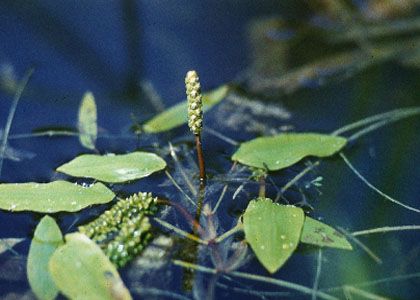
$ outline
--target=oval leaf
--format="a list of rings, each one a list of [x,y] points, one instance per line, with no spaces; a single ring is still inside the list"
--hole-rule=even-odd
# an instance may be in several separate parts
[[[66,244],[57,249],[51,258],[49,265],[49,269],[52,277],[56,285],[63,294],[72,299],[131,299],[129,292],[122,281],[116,269],[103,252],[95,243],[83,234],[76,233],[66,235]]]
[[[163,170],[166,166],[166,162],[154,153],[144,152],[134,152],[129,154],[117,155],[113,154],[103,155],[104,156],[89,154],[81,155],[69,162],[57,168],[57,171],[76,177],[94,178],[101,181],[113,183],[119,183],[146,177],[157,171]]]
[[[316,245],[322,247],[329,247],[343,249],[348,250],[352,250],[352,246],[342,234],[333,228],[321,222],[306,216],[304,224],[301,238],[301,242],[309,244]]]
[[[295,250],[299,242],[304,220],[304,214],[302,209],[297,207],[292,206],[280,205],[273,203],[271,199],[265,198],[260,198],[250,202],[243,216],[243,221],[245,237],[262,265],[271,273],[275,273],[287,260]]]
[[[90,92],[86,92],[83,97],[79,109],[78,117],[78,121],[79,139],[81,144],[86,148],[94,150],[97,137],[97,110],[95,100],[93,94]]]
[[[52,213],[62,211],[72,212],[80,210],[90,205],[106,203],[111,201],[115,196],[113,192],[100,182],[89,186],[83,186],[64,181],[55,181],[50,183],[33,183],[0,184],[0,209],[15,211],[30,211],[46,213]]]
[[[29,251],[27,265],[27,276],[32,290],[38,299],[54,299],[58,294],[58,289],[55,285],[48,270],[48,264],[51,257],[55,251],[63,242],[63,238],[60,230],[54,219],[46,215],[37,226],[34,235]]]
[[[264,169],[267,167],[270,171],[279,170],[291,166],[305,157],[310,156],[325,157],[333,155],[342,148],[346,144],[347,140],[343,137],[311,133],[288,133],[275,136],[257,138],[241,144],[240,148],[233,154],[232,159],[246,165]]]
[[[159,114],[153,118],[143,125],[143,130],[148,133],[156,133],[165,131],[170,130],[186,123],[187,123],[187,101],[183,101]],[[203,94],[203,112],[207,111],[215,105],[225,98],[229,91],[229,86],[223,85],[213,90]]]

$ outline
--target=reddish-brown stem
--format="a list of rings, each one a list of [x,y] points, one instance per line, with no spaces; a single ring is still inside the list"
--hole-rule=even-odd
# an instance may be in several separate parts
[[[206,178],[205,165],[202,147],[201,140],[201,135],[199,134],[197,135],[195,135],[195,140],[197,153],[198,159],[199,169],[200,175],[199,173],[200,179],[200,185],[205,185]]]
[[[195,234],[204,235],[204,231],[201,227],[199,223],[185,208],[178,204],[165,199],[158,199],[158,203],[165,205],[169,205],[175,207],[185,218],[191,225]]]

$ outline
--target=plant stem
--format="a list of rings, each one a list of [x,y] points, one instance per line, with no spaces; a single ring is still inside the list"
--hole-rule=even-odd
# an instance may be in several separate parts
[[[392,202],[393,203],[415,212],[420,213],[420,209],[418,209],[403,203],[389,196],[377,188],[366,179],[350,162],[343,152],[340,152],[339,154],[346,164],[355,175],[370,188],[386,199]]]
[[[397,226],[393,227],[389,226],[377,228],[370,229],[352,232],[351,235],[356,236],[366,235],[370,234],[379,233],[383,233],[397,231],[416,230],[420,230],[420,225],[404,225],[402,226]]]
[[[374,123],[386,120],[390,121],[382,125],[395,122],[405,118],[420,114],[420,107],[418,106],[416,107],[410,107],[397,109],[383,113],[371,116],[355,122],[344,126],[336,130],[331,133],[333,135],[341,135],[346,132]]]
[[[178,228],[175,226],[159,218],[156,217],[152,219],[164,227],[178,234],[179,235],[191,240],[200,244],[207,245],[208,243],[195,235],[187,232]]]
[[[200,220],[204,198],[205,193],[206,179],[205,165],[202,147],[201,139],[201,135],[200,133],[195,135],[195,139],[197,155],[198,159],[199,169],[200,182],[197,200],[197,207],[195,219],[199,224]]]
[[[4,156],[7,146],[7,142],[11,127],[16,110],[18,103],[27,84],[34,71],[34,68],[30,68],[25,74],[21,81],[20,81],[18,86],[11,106],[9,112],[7,120],[3,134],[0,138],[2,138],[0,148],[0,176],[1,174]]]
[[[292,186],[296,183],[304,176],[309,172],[320,164],[320,161],[318,160],[307,167],[300,172],[285,185],[281,188],[280,193],[282,194],[286,191]]]
[[[215,238],[214,241],[215,243],[219,243],[221,242],[232,235],[238,232],[243,230],[243,224],[238,222],[238,224],[232,228],[221,235]]]
[[[175,207],[184,217],[191,225],[195,234],[199,233],[198,234],[202,235],[205,233],[204,232],[200,225],[190,214],[185,208],[178,204],[174,202],[169,201],[164,199],[158,199],[158,203],[160,204],[169,205]]]
[[[204,199],[205,193],[205,185],[203,181],[200,181],[200,183],[197,200],[197,206],[195,218],[195,222],[198,224],[200,224],[200,218],[201,216]],[[194,229],[194,233],[196,233],[195,231],[195,227]]]
[[[265,175],[261,175],[258,180],[259,182],[259,198],[265,198],[266,192],[266,188]]]
[[[233,276],[240,278],[272,284],[278,286],[291,289],[308,295],[312,295],[314,293],[321,299],[333,300],[337,300],[338,298],[319,291],[314,291],[310,288],[305,286],[290,282],[278,279],[247,273],[235,271],[227,273]],[[219,272],[218,270],[199,265],[193,264],[185,261],[177,260],[172,260],[173,264],[180,267],[188,269],[192,269],[200,272],[214,274],[218,274]]]
[[[197,191],[195,187],[190,180],[189,176],[185,172],[183,167],[179,160],[175,150],[171,142],[169,142],[169,144],[170,154],[182,176],[184,178],[184,182],[186,183],[190,191],[193,195],[197,195]]]
[[[201,186],[202,185],[206,186],[205,185],[206,178],[205,165],[202,147],[201,139],[201,135],[199,134],[197,135],[195,135],[195,139],[197,155],[198,159],[199,168],[200,184],[200,188]]]
[[[172,183],[185,197],[193,206],[197,206],[197,205],[191,198],[179,185],[167,170],[165,170],[165,173],[166,175]]]

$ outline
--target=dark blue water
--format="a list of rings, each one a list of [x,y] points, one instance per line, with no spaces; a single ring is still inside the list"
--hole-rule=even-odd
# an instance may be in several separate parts
[[[4,0],[0,3],[0,65],[13,67],[16,77],[20,79],[28,68],[34,67],[35,71],[18,106],[10,134],[29,133],[40,127],[63,126],[75,128],[79,102],[85,90],[91,90],[95,95],[98,108],[98,123],[103,133],[130,135],[130,139],[98,139],[98,149],[101,153],[134,151],[137,147],[161,153],[169,163],[169,170],[177,176],[179,170],[168,155],[167,144],[171,140],[179,149],[179,155],[185,168],[193,173],[197,170],[187,159],[195,157],[186,126],[157,137],[142,135],[138,138],[129,131],[134,119],[143,122],[155,114],[157,109],[149,102],[141,84],[149,81],[168,107],[184,98],[184,77],[187,70],[195,69],[199,72],[203,88],[208,89],[236,80],[241,80],[252,61],[251,47],[247,32],[251,20],[264,16],[281,15],[295,23],[308,14],[305,5],[273,1],[98,1],[37,1],[33,2]],[[290,94],[277,94],[264,104],[283,109],[290,117],[257,116],[245,109],[239,130],[222,122],[239,110],[233,104],[222,104],[206,116],[207,124],[240,142],[270,131],[245,131],[246,117],[271,127],[292,126],[295,131],[331,132],[337,128],[367,116],[401,107],[418,105],[419,69],[403,67],[394,60],[369,68],[346,79],[319,86],[319,81],[301,81],[303,87]],[[309,181],[317,176],[323,176],[322,194],[312,187],[303,194],[294,189],[285,196],[293,203],[306,203],[314,208],[313,216],[322,217],[325,222],[351,231],[384,226],[419,224],[418,215],[391,204],[370,190],[355,177],[339,158],[331,158],[305,180]],[[394,198],[416,207],[420,188],[419,160],[418,155],[420,122],[413,118],[378,131],[355,143],[345,152],[364,176]],[[378,265],[359,248],[352,252],[325,250],[320,283],[321,289],[416,273],[420,271],[418,233],[402,232],[360,238],[384,261]],[[15,149],[35,154],[35,158],[16,162],[4,160],[0,182],[46,182],[67,177],[54,173],[55,168],[79,154],[88,152],[75,138],[63,137],[45,138],[10,139],[9,145]],[[33,230],[41,216],[36,214],[0,212],[0,238],[25,237],[25,241],[16,247],[19,257],[10,252],[0,255],[0,296],[22,298],[24,294],[32,298],[25,277],[25,260]],[[129,265],[120,272],[136,298],[141,296],[136,287],[170,290],[191,297],[190,293],[182,291],[182,269],[170,265],[144,274]],[[205,132],[203,138],[210,178],[207,198],[214,204],[226,180],[234,147]],[[274,277],[311,287],[316,269],[316,250],[302,247]],[[221,278],[216,289],[217,298],[261,299],[248,290],[275,292],[285,291],[271,285],[238,279]],[[241,182],[232,182],[218,216],[222,232],[230,228],[251,197],[255,196],[258,188],[253,182],[235,201],[229,201]],[[124,193],[152,191],[180,203],[185,200],[161,173],[128,185],[116,185],[113,189]],[[369,286],[366,290],[396,299],[416,299],[420,289],[414,285],[416,278]],[[105,209],[97,206],[79,215],[55,214],[64,233],[75,230],[73,221],[87,219]],[[2,90],[0,97],[0,128],[5,125],[13,95]],[[301,164],[272,177],[280,187],[305,166]],[[240,271],[269,276],[255,259],[251,259]],[[196,278],[196,290],[205,295],[211,276],[200,273]],[[269,39],[291,39],[294,30],[281,32],[272,31]],[[172,210],[169,219],[188,230],[187,223]],[[316,51],[307,40],[299,41],[302,53]],[[206,250],[202,248],[198,262],[211,267]],[[275,198],[275,187],[268,185],[268,195]],[[245,178],[249,173],[239,172],[231,176]],[[260,94],[249,96],[254,100],[268,97]],[[305,299],[302,295],[294,293],[290,297]],[[153,148],[152,143],[158,143],[161,150]],[[267,294],[266,299],[280,297]],[[150,293],[144,298],[153,298]]]

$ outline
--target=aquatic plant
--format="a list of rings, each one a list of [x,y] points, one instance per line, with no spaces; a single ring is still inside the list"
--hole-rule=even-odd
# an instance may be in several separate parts
[[[255,50],[271,54],[259,59],[240,82],[224,84],[210,91],[201,93],[201,84],[195,71],[188,72],[185,79],[187,100],[134,125],[136,134],[107,134],[98,125],[98,111],[93,93],[85,92],[79,107],[76,129],[65,130],[49,129],[18,135],[9,135],[17,103],[31,74],[31,69],[19,84],[10,76],[0,82],[8,93],[16,93],[4,131],[0,154],[0,173],[4,158],[20,158],[26,154],[8,146],[8,140],[22,138],[64,136],[77,138],[88,154],[82,154],[57,167],[55,176],[66,179],[43,183],[0,183],[0,208],[8,212],[29,211],[43,214],[62,213],[44,216],[36,228],[28,255],[27,270],[30,286],[39,299],[53,299],[59,292],[70,298],[128,299],[138,294],[181,298],[191,294],[187,291],[183,295],[157,288],[163,277],[156,282],[148,281],[154,270],[183,268],[185,287],[195,298],[213,298],[217,289],[225,289],[261,298],[293,296],[292,292],[322,299],[358,296],[380,300],[380,295],[366,290],[371,283],[363,279],[361,285],[347,283],[331,288],[320,287],[321,267],[326,263],[324,249],[330,248],[341,257],[361,257],[347,250],[364,251],[375,262],[382,262],[381,258],[358,239],[362,235],[420,229],[419,225],[388,226],[350,232],[342,227],[345,222],[333,222],[330,215],[322,221],[314,218],[324,211],[318,207],[334,200],[313,201],[331,182],[316,170],[321,163],[331,165],[342,162],[364,183],[391,205],[418,214],[419,208],[391,197],[373,184],[351,163],[350,154],[357,153],[360,138],[386,125],[420,114],[420,107],[407,107],[362,119],[328,133],[318,133],[317,125],[296,131],[291,124],[270,126],[270,117],[276,121],[289,119],[291,114],[276,103],[263,103],[259,100],[274,94],[287,94],[353,76],[373,65],[392,59],[401,64],[415,65],[418,54],[406,45],[418,45],[408,29],[367,24],[366,33],[362,34],[346,4],[339,1],[323,12],[330,18],[343,21],[344,29],[338,26],[335,30],[320,29],[324,42],[333,44],[333,51],[292,66],[288,71],[279,52],[292,54],[294,48],[286,49],[278,37],[285,23],[273,19],[263,31],[271,34],[266,37],[273,48],[261,47]],[[293,262],[302,260],[302,253],[316,251],[316,270],[312,287],[279,279]],[[141,148],[125,154],[113,154],[96,141],[102,139],[121,139],[145,141]],[[201,143],[202,135],[214,137],[228,145],[221,151],[210,146],[204,156]],[[247,284],[237,283],[234,278],[274,285],[285,290],[255,291]],[[23,240],[16,238],[0,239],[0,252],[14,253],[12,247]],[[173,138],[171,130],[187,124],[194,137]],[[404,35],[397,44],[379,39],[397,31]],[[237,271],[255,260],[263,268],[251,272]],[[211,118],[203,120],[203,112],[219,121],[218,129],[212,129]],[[136,193],[150,183],[152,192]],[[355,49],[342,51],[344,45],[355,43]],[[62,218],[73,218],[70,226],[63,225]],[[133,192],[133,181],[141,180],[140,187]],[[159,244],[164,236],[170,241],[170,246]],[[194,143],[197,154],[198,167],[192,155]],[[127,279],[127,288],[118,273]],[[206,174],[204,164],[206,156],[208,169]],[[270,275],[258,275],[265,269]],[[380,212],[382,203],[374,208]],[[241,136],[242,131],[253,135]],[[194,184],[199,177],[200,185]],[[393,277],[384,280],[390,283]]]
[[[119,200],[111,209],[106,211],[93,221],[85,225],[79,227],[79,232],[81,232],[101,246],[105,253],[116,266],[121,267],[134,258],[146,247],[152,238],[150,221],[148,216],[154,215],[157,211],[157,197],[152,197],[151,193],[137,193],[125,199]]]
[[[160,200],[149,193],[137,193],[125,199],[119,199],[111,208],[89,223],[79,226],[79,235],[67,234],[63,245],[60,231],[51,217],[45,217],[38,226],[31,248],[28,270],[31,285],[38,296],[45,299],[53,297],[60,291],[72,297],[78,294],[69,284],[86,280],[73,272],[94,272],[89,269],[76,270],[66,262],[79,251],[71,243],[96,243],[103,252],[102,254],[90,246],[96,255],[83,258],[87,268],[95,267],[95,260],[104,260],[104,255],[119,268],[124,266],[143,252],[153,240],[152,232],[158,230],[151,222],[152,218],[161,226],[199,245],[205,245],[213,250],[212,257],[218,252],[221,245],[232,236],[243,230],[247,242],[260,262],[270,273],[274,273],[285,264],[301,242],[318,246],[349,250],[353,248],[344,234],[321,222],[306,216],[303,209],[297,206],[277,203],[266,197],[265,184],[268,173],[289,167],[308,156],[321,158],[331,156],[342,150],[349,141],[389,123],[405,117],[420,114],[420,108],[410,108],[371,117],[336,130],[330,135],[315,133],[285,133],[269,137],[262,137],[242,143],[231,159],[247,166],[260,186],[258,197],[250,201],[242,216],[233,228],[218,236],[213,218],[222,196],[213,211],[207,204],[202,216],[202,203],[205,199],[205,186],[201,183],[197,203],[190,201],[198,207],[194,217],[180,205],[167,200]],[[1,207],[12,211],[27,210],[40,212],[69,211],[81,210],[85,205],[111,201],[115,195],[101,183],[82,187],[63,181],[48,184],[29,183],[17,184],[0,184],[0,191],[11,196],[4,199],[0,198]],[[124,182],[140,179],[166,167],[166,162],[154,153],[134,152],[126,155],[82,155],[56,169],[72,176],[87,177],[106,182]],[[196,73],[189,71],[186,78],[189,126],[195,137],[199,139],[202,130],[201,91]],[[183,214],[194,230],[189,233],[159,218],[154,218],[158,211],[158,203],[173,206]],[[86,95],[82,101],[79,113],[79,137],[88,134],[82,128],[97,128],[97,124],[86,126],[82,122],[92,123],[93,118],[83,117],[95,106],[92,94],[88,94],[89,105],[86,109]],[[204,161],[200,140],[197,147],[200,164],[200,182],[205,182]],[[92,200],[81,206],[83,192],[93,190],[97,185],[105,190],[92,194]],[[91,130],[91,137],[80,139],[81,144],[90,149],[94,149],[95,133]],[[174,260],[174,264],[201,271],[203,267],[180,260]],[[107,275],[92,278],[92,284],[104,284],[110,280]],[[360,127],[360,131],[348,138],[337,135]],[[125,298],[130,298],[121,281],[116,288]],[[283,188],[282,193],[302,176],[298,175]],[[285,286],[305,293],[306,290],[290,283]],[[331,299],[328,295],[321,292],[312,291],[320,298]],[[240,265],[240,260],[230,267],[219,265],[223,270],[234,270],[233,265]],[[37,269],[42,269],[42,281],[36,278]],[[56,232],[53,239],[42,233],[52,231]],[[107,195],[106,199],[98,201],[101,192]],[[49,288],[44,280],[53,281]],[[346,157],[340,153],[346,163],[350,164]],[[109,274],[117,272],[111,268]],[[419,209],[409,207],[415,211]]]

